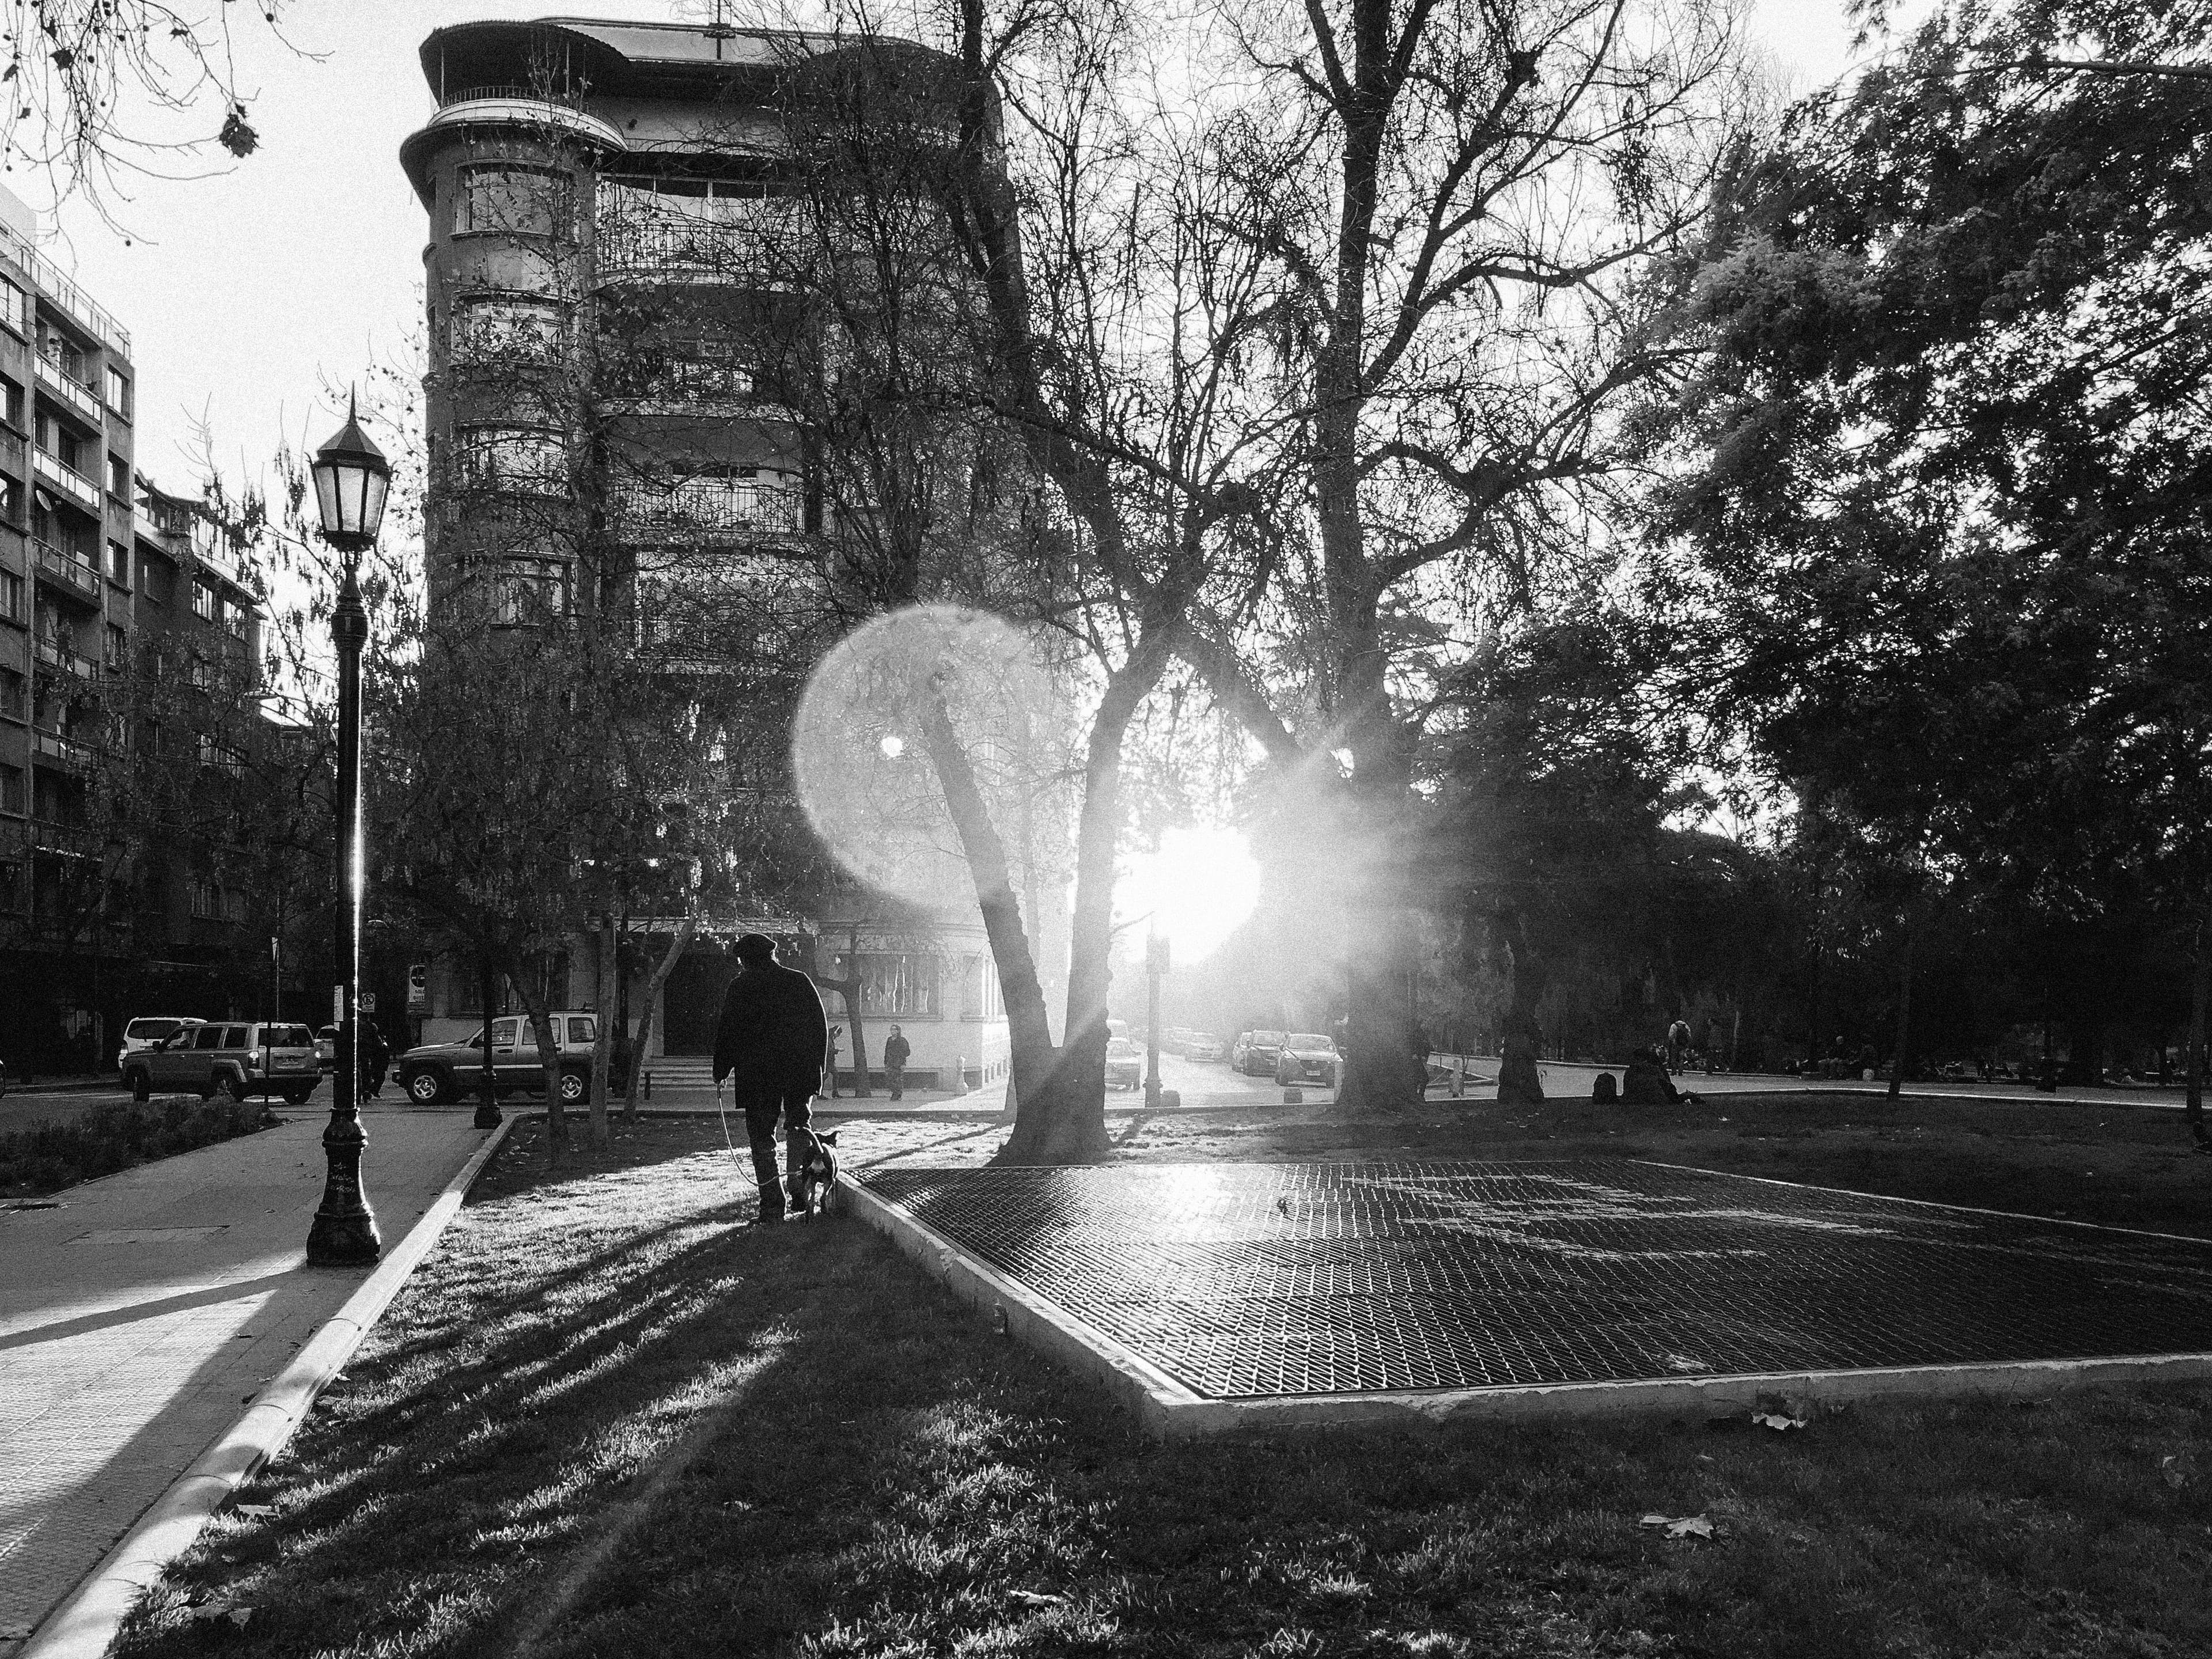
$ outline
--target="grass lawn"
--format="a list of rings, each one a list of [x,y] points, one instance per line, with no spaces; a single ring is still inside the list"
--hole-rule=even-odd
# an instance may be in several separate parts
[[[2107,1390],[2043,1405],[1857,1408],[1781,1435],[1734,1419],[1352,1433],[1158,1445],[1092,1390],[1002,1337],[855,1222],[734,1229],[751,1195],[711,1118],[647,1121],[598,1164],[546,1176],[536,1121],[522,1122],[455,1224],[281,1460],[216,1522],[130,1625],[118,1653],[319,1655],[1069,1654],[2183,1656],[2212,1651],[2212,1388]],[[2197,1232],[2212,1159],[2189,1158],[2171,1115],[1960,1106],[1825,1105],[1800,1097],[1631,1115],[1576,1103],[1518,1112],[1436,1103],[1423,1115],[1340,1125],[1317,1112],[1117,1121],[1126,1157],[1311,1157],[1402,1147],[1504,1158],[1623,1153]],[[988,1156],[1000,1133],[988,1125],[852,1124],[848,1152],[940,1163]],[[1637,1523],[1646,1512],[1707,1517],[1714,1537],[1670,1539]]]

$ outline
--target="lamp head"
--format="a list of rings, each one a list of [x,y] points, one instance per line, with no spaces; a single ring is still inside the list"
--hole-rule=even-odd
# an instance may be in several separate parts
[[[340,431],[317,451],[311,465],[324,538],[344,553],[357,554],[374,544],[380,527],[391,476],[389,462],[362,430],[349,395],[349,419]]]

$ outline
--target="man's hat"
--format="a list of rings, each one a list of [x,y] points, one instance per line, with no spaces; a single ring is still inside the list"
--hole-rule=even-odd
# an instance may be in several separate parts
[[[767,936],[756,933],[750,933],[738,938],[733,947],[733,952],[741,961],[750,963],[769,963],[774,960],[776,951],[775,942]]]

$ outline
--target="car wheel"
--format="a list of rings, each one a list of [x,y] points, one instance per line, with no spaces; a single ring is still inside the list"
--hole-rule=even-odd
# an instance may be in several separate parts
[[[443,1074],[435,1069],[425,1069],[411,1074],[404,1079],[403,1086],[409,1098],[419,1105],[441,1104],[447,1096]]]
[[[247,1091],[243,1078],[236,1073],[226,1073],[216,1082],[216,1091],[233,1103],[244,1104],[247,1097]]]
[[[1274,1080],[1279,1086],[1288,1086],[1297,1080],[1290,1068],[1279,1064],[1274,1073]]]
[[[589,1080],[587,1075],[575,1071],[565,1070],[561,1073],[559,1084],[561,1101],[564,1106],[574,1105],[585,1100],[589,1092]]]
[[[312,1090],[295,1087],[285,1091],[283,1097],[287,1104],[296,1108],[306,1104],[312,1093]]]
[[[150,1079],[145,1072],[135,1069],[128,1077],[127,1081],[132,1100],[137,1103],[144,1103],[151,1099]]]

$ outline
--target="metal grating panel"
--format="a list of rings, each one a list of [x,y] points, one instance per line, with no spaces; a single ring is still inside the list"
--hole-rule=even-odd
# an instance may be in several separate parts
[[[1537,1384],[1705,1375],[2212,1352],[2212,1243],[2188,1243],[1619,1161],[1498,1164],[1430,1160],[1343,1164],[1138,1164],[1085,1169],[883,1170],[861,1178],[951,1240],[1119,1340],[1199,1394],[1218,1398]]]

